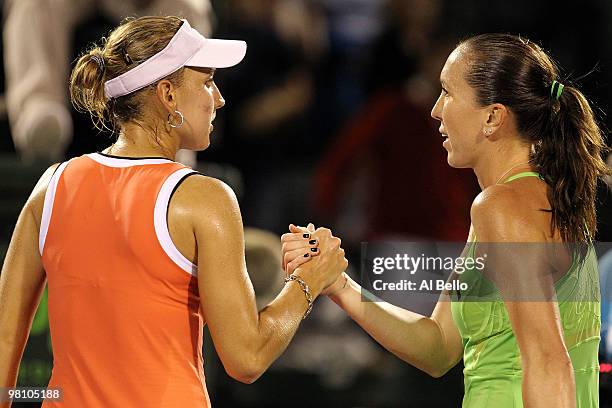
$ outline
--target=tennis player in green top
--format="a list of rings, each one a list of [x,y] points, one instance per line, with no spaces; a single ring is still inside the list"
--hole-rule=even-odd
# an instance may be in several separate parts
[[[469,301],[459,293],[443,293],[430,318],[383,302],[363,302],[361,287],[344,273],[328,292],[330,297],[380,344],[403,360],[435,377],[442,376],[463,358],[465,383],[464,407],[598,407],[598,351],[600,319],[597,263],[592,244],[596,226],[595,193],[598,178],[611,172],[600,158],[606,147],[588,101],[578,89],[560,79],[556,64],[539,46],[520,37],[503,34],[485,34],[470,38],[460,43],[447,59],[440,76],[442,91],[431,113],[439,123],[449,165],[456,168],[472,168],[482,189],[471,208],[471,226],[465,252],[472,255],[487,243],[527,243],[533,247],[544,243],[568,250],[555,259],[556,267],[565,266],[560,276],[539,272],[551,267],[543,256],[499,256],[505,268],[494,277],[480,277],[480,289],[487,280],[495,289],[487,300]],[[307,247],[298,228],[291,226],[291,232],[282,237],[285,258],[290,268]],[[474,284],[475,273],[468,271],[459,279]],[[569,250],[569,244],[584,248],[583,252]]]

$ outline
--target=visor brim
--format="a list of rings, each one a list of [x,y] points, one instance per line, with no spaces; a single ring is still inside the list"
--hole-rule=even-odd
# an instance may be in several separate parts
[[[246,42],[237,40],[206,39],[205,44],[183,65],[190,67],[213,68],[226,68],[234,66],[241,62],[244,58],[246,54],[247,46]]]

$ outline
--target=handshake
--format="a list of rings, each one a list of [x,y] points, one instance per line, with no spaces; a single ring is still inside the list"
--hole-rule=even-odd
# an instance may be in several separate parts
[[[314,225],[309,223],[307,227],[301,227],[291,224],[289,228],[290,232],[281,236],[283,268],[288,277],[293,275],[305,280],[313,291],[314,296],[319,294],[328,295],[334,294],[346,285],[348,278],[344,272],[349,264],[341,247],[341,240],[333,236],[330,230],[326,228],[315,229]]]

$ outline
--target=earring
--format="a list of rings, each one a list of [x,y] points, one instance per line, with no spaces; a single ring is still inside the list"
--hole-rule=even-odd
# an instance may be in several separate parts
[[[492,132],[492,130],[490,129],[485,129],[484,131],[485,135],[490,135]]]
[[[175,128],[179,128],[183,125],[184,121],[184,119],[183,115],[180,111],[176,110],[175,109],[174,113],[178,114],[180,118],[180,123],[176,124],[176,125],[171,122],[171,118],[172,114],[170,112],[168,115],[168,119],[167,121],[170,127]]]

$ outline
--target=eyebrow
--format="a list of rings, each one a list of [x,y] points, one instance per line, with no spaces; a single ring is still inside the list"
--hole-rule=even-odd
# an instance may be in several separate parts
[[[193,69],[204,74],[212,76],[215,72],[217,70],[213,68],[205,68],[195,67]]]
[[[204,73],[208,76],[203,79],[206,82],[210,82],[208,81],[214,80],[215,70],[213,69],[211,69],[207,72]]]

